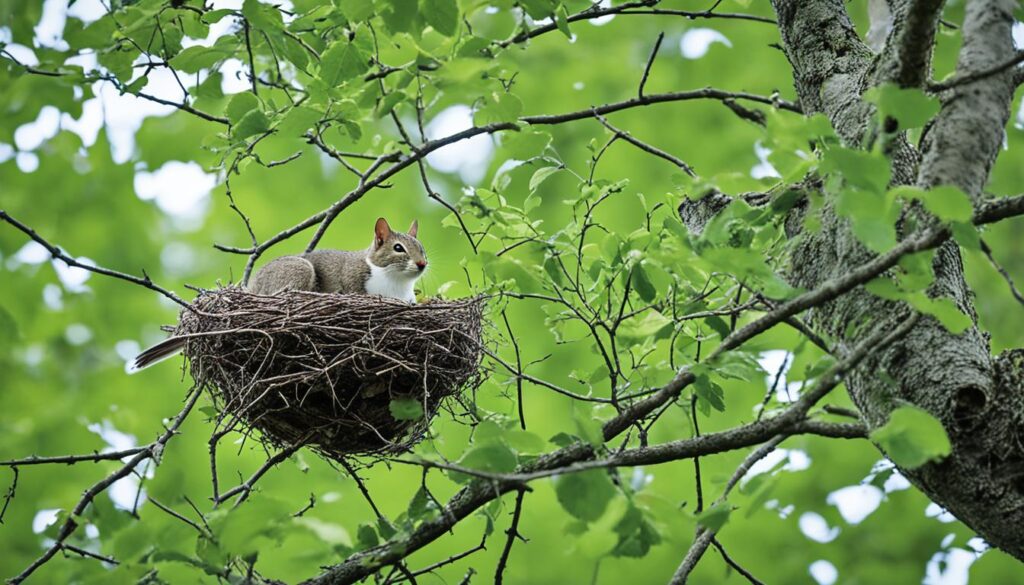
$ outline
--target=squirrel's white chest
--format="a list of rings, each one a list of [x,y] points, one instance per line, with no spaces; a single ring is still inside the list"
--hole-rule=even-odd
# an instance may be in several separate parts
[[[367,260],[370,271],[370,275],[365,284],[366,293],[395,298],[414,304],[416,303],[414,288],[415,278],[410,278],[401,273],[393,272],[373,264]]]

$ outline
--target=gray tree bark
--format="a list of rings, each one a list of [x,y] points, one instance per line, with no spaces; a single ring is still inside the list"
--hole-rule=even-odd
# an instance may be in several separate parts
[[[914,485],[995,546],[1024,561],[1024,350],[1013,350],[993,359],[986,335],[975,327],[955,336],[933,319],[925,318],[903,339],[870,358],[845,381],[869,429],[883,425],[896,405],[911,403],[928,411],[941,421],[954,445],[951,455],[939,462],[902,471]],[[886,80],[910,87],[922,87],[930,76],[930,53],[942,3],[928,0],[891,1],[895,22],[882,53],[875,55],[860,40],[841,0],[773,0],[787,58],[792,63],[795,86],[804,112],[827,114],[840,137],[852,147],[865,141],[873,111],[860,97],[866,88]],[[942,107],[916,149],[898,136],[891,148],[894,184],[917,184],[922,188],[954,184],[978,202],[1002,143],[1016,82],[1013,68],[946,90],[941,97]],[[859,243],[846,222],[826,205],[820,232],[799,234],[800,242],[793,253],[787,278],[795,285],[810,289],[868,260],[873,255]],[[957,75],[991,70],[1015,54],[1011,35],[1013,0],[971,0],[967,4]],[[810,323],[848,348],[870,333],[871,327],[850,327],[861,324],[892,325],[912,310],[904,304],[887,301],[858,289],[812,312]],[[936,279],[929,294],[951,298],[965,313],[976,320],[971,291],[965,281],[957,244],[948,242],[937,250],[933,264]],[[698,231],[727,201],[718,195],[681,204],[680,215],[691,230]],[[786,222],[796,232],[800,221]]]

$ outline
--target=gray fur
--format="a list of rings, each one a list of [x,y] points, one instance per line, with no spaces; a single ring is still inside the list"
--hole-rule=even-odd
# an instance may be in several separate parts
[[[372,273],[366,259],[374,265],[388,270],[408,273],[413,278],[422,272],[418,264],[426,265],[426,253],[421,243],[412,235],[391,230],[387,223],[380,219],[375,230],[375,240],[368,249],[357,251],[329,250],[317,250],[303,254],[280,257],[263,266],[253,277],[248,285],[248,290],[254,293],[271,295],[286,290],[295,290],[328,293],[366,293],[366,283]],[[401,252],[395,249],[396,244],[401,246]],[[415,222],[411,232],[417,232]]]

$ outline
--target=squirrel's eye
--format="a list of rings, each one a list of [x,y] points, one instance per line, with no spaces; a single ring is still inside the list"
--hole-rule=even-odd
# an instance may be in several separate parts
[[[395,251],[401,253],[405,251],[402,245],[400,244],[395,244],[393,248]]]

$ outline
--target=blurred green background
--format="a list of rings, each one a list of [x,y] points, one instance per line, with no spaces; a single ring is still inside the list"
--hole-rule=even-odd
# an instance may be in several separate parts
[[[239,279],[246,258],[214,250],[212,243],[245,247],[249,238],[226,198],[215,145],[223,127],[180,112],[139,111],[138,100],[97,82],[90,96],[57,79],[28,75],[5,59],[0,65],[0,206],[76,257],[135,275],[144,270],[157,282],[190,299],[185,284],[206,287]],[[78,453],[151,441],[180,407],[190,381],[172,361],[128,377],[123,364],[139,349],[164,337],[158,327],[175,322],[177,307],[147,289],[56,265],[6,224],[0,236],[0,459]],[[785,441],[767,504],[737,497],[740,508],[719,535],[731,556],[765,583],[965,583],[1024,582],[1024,567],[995,551],[977,556],[974,532],[938,511],[922,494],[876,466],[882,456],[867,442],[796,437]],[[473,103],[512,78],[525,115],[566,112],[633,97],[655,38],[666,34],[645,89],[647,94],[710,87],[795,99],[790,72],[775,26],[751,21],[632,15],[571,24],[572,41],[556,31],[499,53],[480,76],[478,60],[454,58],[429,79],[436,90],[425,114],[440,134],[459,129]],[[520,531],[529,541],[514,545],[506,583],[661,583],[672,574],[693,538],[694,474],[691,460],[620,472],[654,519],[661,540],[642,558],[609,555],[627,498],[618,495],[599,520],[584,529],[558,504],[551,480],[538,480],[526,496]],[[349,476],[305,451],[268,473],[249,502],[225,518],[224,549],[236,555],[259,550],[256,568],[262,575],[295,583],[342,559],[347,547],[359,547],[360,526],[377,520]],[[98,498],[96,516],[74,542],[126,561],[115,570],[90,559],[56,558],[30,580],[39,583],[135,583],[153,568],[168,583],[217,582],[185,558],[199,556],[195,532],[143,500],[135,520],[117,506],[135,497],[137,478]],[[738,118],[719,102],[698,100],[630,109],[609,117],[616,126],[687,161],[700,174],[749,191],[771,183],[758,150],[766,131]],[[414,167],[343,212],[320,245],[353,250],[368,245],[376,216],[403,228],[416,218],[432,266],[420,286],[428,296],[449,281],[448,295],[470,294],[483,267],[459,229],[441,226],[449,211],[428,199]],[[326,207],[355,186],[355,178],[299,139],[274,135],[261,142],[257,153],[266,162],[304,151],[296,161],[272,169],[249,163],[230,181],[234,197],[261,241]],[[42,552],[52,511],[72,507],[84,489],[117,467],[109,463],[21,467],[15,496],[0,527],[0,577],[15,575]],[[619,141],[601,160],[596,177],[630,181],[624,192],[603,204],[602,221],[622,236],[643,225],[636,193],[657,201],[680,201],[679,170]],[[144,480],[144,493],[195,519],[183,495],[209,513],[208,413],[196,412]],[[42,67],[73,56],[55,40],[80,20],[103,14],[84,0],[69,8],[61,1],[0,0],[0,38],[21,61],[30,49]],[[528,361],[557,353],[530,373],[569,387],[571,372],[589,372],[600,364],[587,343],[557,345],[538,305],[511,303],[508,315]],[[991,333],[993,352],[1024,345],[1020,306],[984,255],[963,253],[982,327]],[[510,156],[505,136],[477,138],[468,149],[454,148],[428,166],[432,186],[454,204],[467,186],[488,186]],[[577,417],[600,416],[540,387],[526,385],[524,399],[529,431],[542,439],[574,430]],[[362,473],[379,507],[391,519],[407,511],[421,484],[419,468],[378,464]],[[457,583],[471,566],[478,572],[472,582],[491,583],[514,498],[506,495],[486,549],[418,579],[420,583]],[[1018,98],[989,191],[1016,195],[1024,181],[1024,116]],[[607,131],[593,119],[552,127],[552,147],[568,167],[584,174],[591,156],[587,143],[607,140]],[[728,409],[700,420],[704,433],[749,421],[772,379],[728,382]],[[569,173],[557,173],[540,186],[541,205],[533,212],[553,232],[568,221],[579,181]],[[408,560],[412,570],[478,545],[487,520],[475,515]],[[984,237],[1016,282],[1024,282],[1024,219],[988,227]],[[509,4],[460,2],[462,11],[478,37],[499,39],[511,36],[515,22]],[[219,475],[228,486],[258,468],[267,454],[250,442],[220,449]],[[331,135],[333,146],[346,151],[374,151],[397,137],[391,120],[366,117],[359,137]],[[443,413],[433,424],[432,448],[456,459],[469,443],[469,428]],[[480,408],[515,418],[517,407],[506,377],[496,375],[476,392]],[[714,498],[744,454],[740,452],[701,459],[706,499]],[[671,408],[650,433],[651,444],[692,435],[687,408]],[[790,331],[775,330],[751,343],[772,366],[799,341]],[[693,575],[694,584],[744,582],[711,550]],[[960,40],[955,30],[943,28],[937,49],[935,78],[950,74]],[[522,206],[537,162],[510,170],[504,196]],[[718,10],[772,16],[766,1],[725,1]],[[442,474],[430,474],[428,488],[442,502],[459,488]],[[789,371],[788,382],[798,383],[817,356],[808,350]],[[300,251],[311,234],[302,234],[271,249],[270,256]],[[861,33],[867,32],[866,1],[847,3]],[[249,82],[225,70],[225,90],[244,91]],[[229,99],[212,96],[201,101],[204,110],[221,113]],[[173,95],[174,83],[154,75],[149,89]],[[665,7],[702,11],[710,2],[680,1]],[[298,521],[287,520],[314,495],[317,504]],[[950,2],[945,17],[959,23],[962,2]],[[0,491],[14,475],[0,469]],[[399,113],[412,126],[408,105]],[[838,392],[828,401],[848,404]]]

